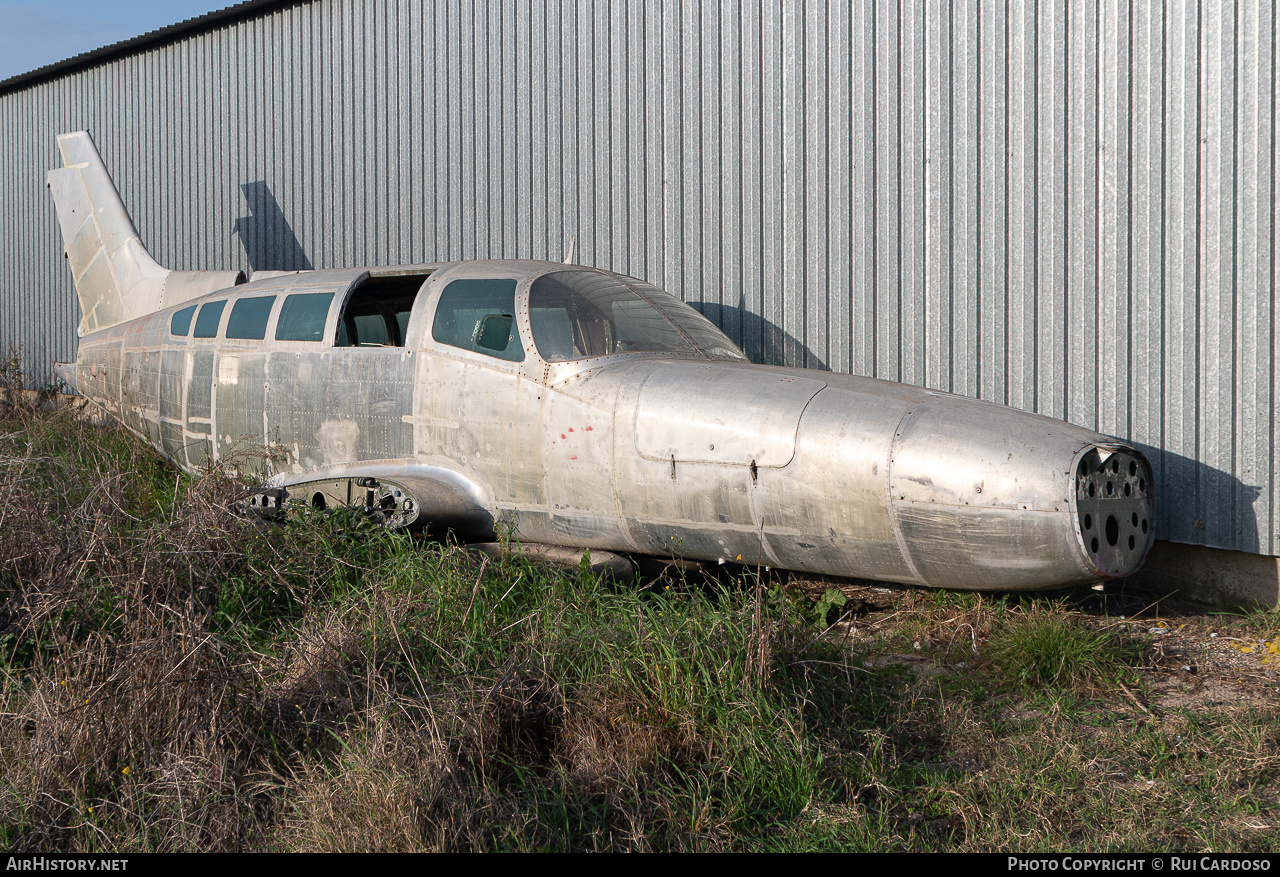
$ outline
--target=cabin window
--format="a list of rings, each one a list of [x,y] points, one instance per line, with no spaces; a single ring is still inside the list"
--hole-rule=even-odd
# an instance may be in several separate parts
[[[196,309],[196,305],[193,305],[182,309],[174,313],[171,320],[171,334],[177,336],[188,336],[190,330],[192,319]]]
[[[275,296],[241,298],[235,302],[228,320],[225,337],[231,339],[261,340],[265,338],[266,327],[275,301]]]
[[[222,301],[208,302],[201,306],[195,322],[194,338],[216,338],[223,310],[226,302]]]
[[[440,343],[509,361],[524,361],[524,352],[514,320],[516,280],[512,279],[462,279],[451,282],[444,290],[437,306],[432,333],[433,339]]]
[[[333,297],[333,293],[306,293],[287,296],[281,309],[275,333],[275,340],[308,341],[322,341],[328,313]]]
[[[335,347],[402,347],[406,344],[408,323],[417,294],[428,274],[409,275],[366,278],[352,291],[340,318]]]

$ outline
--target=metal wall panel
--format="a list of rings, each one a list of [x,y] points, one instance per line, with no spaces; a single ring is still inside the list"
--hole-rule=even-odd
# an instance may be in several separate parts
[[[317,0],[265,7],[17,85],[0,83],[0,145],[8,159],[0,187],[0,343],[20,345],[33,372],[74,356],[77,309],[43,175],[58,162],[54,134],[88,127],[154,255],[175,269],[292,268],[488,257],[565,258],[646,278],[696,304],[758,360],[900,379],[1032,410],[1131,439],[1147,449],[1158,472],[1162,538],[1280,555],[1277,376],[1276,13],[1270,0],[1151,4],[1109,0],[859,0],[830,6],[791,0],[460,2],[452,0]]]

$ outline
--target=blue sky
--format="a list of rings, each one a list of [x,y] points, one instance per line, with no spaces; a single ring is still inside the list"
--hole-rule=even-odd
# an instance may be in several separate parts
[[[234,4],[237,0],[132,0],[125,2],[78,0],[61,0],[41,2],[29,0],[0,0],[0,81],[55,62]]]

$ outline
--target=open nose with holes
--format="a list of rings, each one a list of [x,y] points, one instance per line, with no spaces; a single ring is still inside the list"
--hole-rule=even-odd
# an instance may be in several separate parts
[[[1153,521],[1154,510],[1152,474],[1149,463],[1139,452],[1128,448],[1112,451],[1096,447],[1086,451],[1077,463],[1075,482],[1077,517],[1082,545],[1099,575],[1105,578],[1121,577],[1136,571],[1141,564],[1154,538]]]

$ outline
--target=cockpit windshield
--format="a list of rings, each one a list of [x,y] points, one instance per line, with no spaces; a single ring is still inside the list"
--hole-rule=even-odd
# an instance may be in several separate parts
[[[551,363],[628,352],[654,352],[719,359],[746,360],[742,353],[709,321],[667,293],[644,283],[593,271],[566,271],[542,276],[533,282],[530,293],[530,317],[534,340],[543,359]]]

